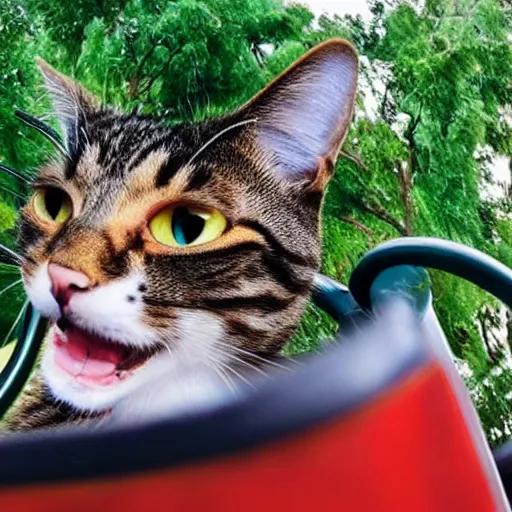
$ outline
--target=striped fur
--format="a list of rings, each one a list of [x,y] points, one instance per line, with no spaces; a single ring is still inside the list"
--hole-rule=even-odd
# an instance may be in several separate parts
[[[138,312],[137,324],[147,335],[133,340],[133,344],[163,345],[178,356],[189,340],[219,338],[211,353],[222,353],[222,364],[242,372],[244,360],[251,367],[277,354],[291,336],[302,315],[320,259],[319,214],[323,194],[351,118],[356,88],[357,60],[353,48],[344,41],[334,40],[314,49],[241,109],[227,116],[198,124],[168,127],[164,122],[99,106],[85,90],[44,63],[39,63],[66,134],[68,157],[42,167],[35,185],[61,188],[73,199],[73,217],[62,226],[47,224],[35,215],[32,201],[23,209],[18,242],[24,259],[23,274],[29,297],[41,312],[55,321],[59,314],[42,299],[44,265],[51,262],[83,272],[90,278],[94,293],[107,292],[112,284],[121,283],[114,300]],[[229,221],[229,228],[221,238],[204,245],[178,249],[161,245],[149,233],[147,222],[163,206],[175,203],[192,203],[219,209]],[[17,430],[47,427],[102,412],[101,406],[86,406],[78,399],[62,395],[44,363],[35,387],[21,399],[11,416],[10,427]],[[82,312],[77,321],[95,330],[107,329]],[[115,409],[118,402],[130,400],[129,394],[108,404]],[[167,374],[162,369],[154,370],[163,380]],[[151,386],[165,388],[161,379]],[[181,370],[169,367],[168,373]]]

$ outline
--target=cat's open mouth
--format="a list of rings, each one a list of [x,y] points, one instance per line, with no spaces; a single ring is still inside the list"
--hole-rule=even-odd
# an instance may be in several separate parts
[[[156,349],[143,349],[119,343],[99,336],[79,328],[67,322],[60,323],[54,328],[53,338],[55,363],[64,371],[75,378],[79,383],[91,385],[109,386],[123,380],[129,376],[137,369],[143,365],[156,353]]]

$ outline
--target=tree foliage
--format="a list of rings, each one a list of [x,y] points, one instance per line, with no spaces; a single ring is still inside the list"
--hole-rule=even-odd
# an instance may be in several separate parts
[[[369,2],[373,18],[367,23],[355,16],[323,16],[316,20],[306,7],[275,0],[77,0],[3,0],[0,10],[0,162],[30,172],[43,161],[50,148],[37,135],[12,118],[13,105],[40,116],[49,110],[32,59],[38,54],[64,72],[76,77],[105,101],[126,109],[161,115],[173,122],[219,114],[245,100],[314,44],[338,35],[353,41],[361,55],[361,83],[357,111],[325,203],[323,227],[324,241],[323,272],[346,282],[355,263],[370,247],[395,236],[424,235],[452,239],[476,247],[512,266],[511,189],[498,198],[484,193],[493,184],[492,163],[497,154],[510,158],[512,151],[512,85],[511,12],[500,0],[446,0]],[[492,443],[510,434],[511,374],[508,351],[493,340],[493,333],[506,316],[494,299],[452,276],[432,274],[436,310],[456,356],[468,366],[468,382]],[[311,307],[288,349],[288,353],[316,349],[318,339],[328,337],[335,328],[324,315]],[[6,189],[25,194],[16,181],[0,176],[0,238],[10,244],[17,201]],[[15,300],[8,296],[7,319],[13,320],[20,289],[15,289]],[[5,267],[1,284],[11,275],[12,267]],[[512,320],[509,316],[508,340],[512,342]]]

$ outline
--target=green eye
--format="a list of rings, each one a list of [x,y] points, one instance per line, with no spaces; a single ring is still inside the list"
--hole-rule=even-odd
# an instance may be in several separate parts
[[[62,224],[72,216],[72,205],[71,200],[65,192],[57,188],[49,187],[35,191],[33,202],[35,213],[41,218],[48,221],[52,221],[58,224]]]
[[[227,220],[219,211],[185,206],[172,206],[164,209],[152,218],[149,224],[149,229],[153,236],[158,242],[171,247],[180,247],[193,246],[208,243],[220,237],[226,229],[227,224]]]

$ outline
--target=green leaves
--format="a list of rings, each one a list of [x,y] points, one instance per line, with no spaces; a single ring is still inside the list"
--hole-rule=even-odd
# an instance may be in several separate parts
[[[303,29],[311,20],[311,14],[303,7],[295,6],[285,9],[281,2],[270,0],[205,1],[191,0],[180,0],[173,2],[149,2],[135,1],[116,3],[106,11],[95,2],[81,0],[75,12],[64,21],[63,14],[69,7],[59,7],[62,2],[49,6],[36,0],[31,1],[33,12],[38,14],[50,38],[66,49],[64,60],[79,79],[105,101],[129,109],[142,109],[179,120],[193,118],[198,109],[221,106],[241,98],[245,99],[263,86],[265,74],[261,67],[266,55],[260,46],[265,44],[278,46],[289,38],[299,37]],[[73,39],[64,38],[62,33],[65,29],[74,35]]]

